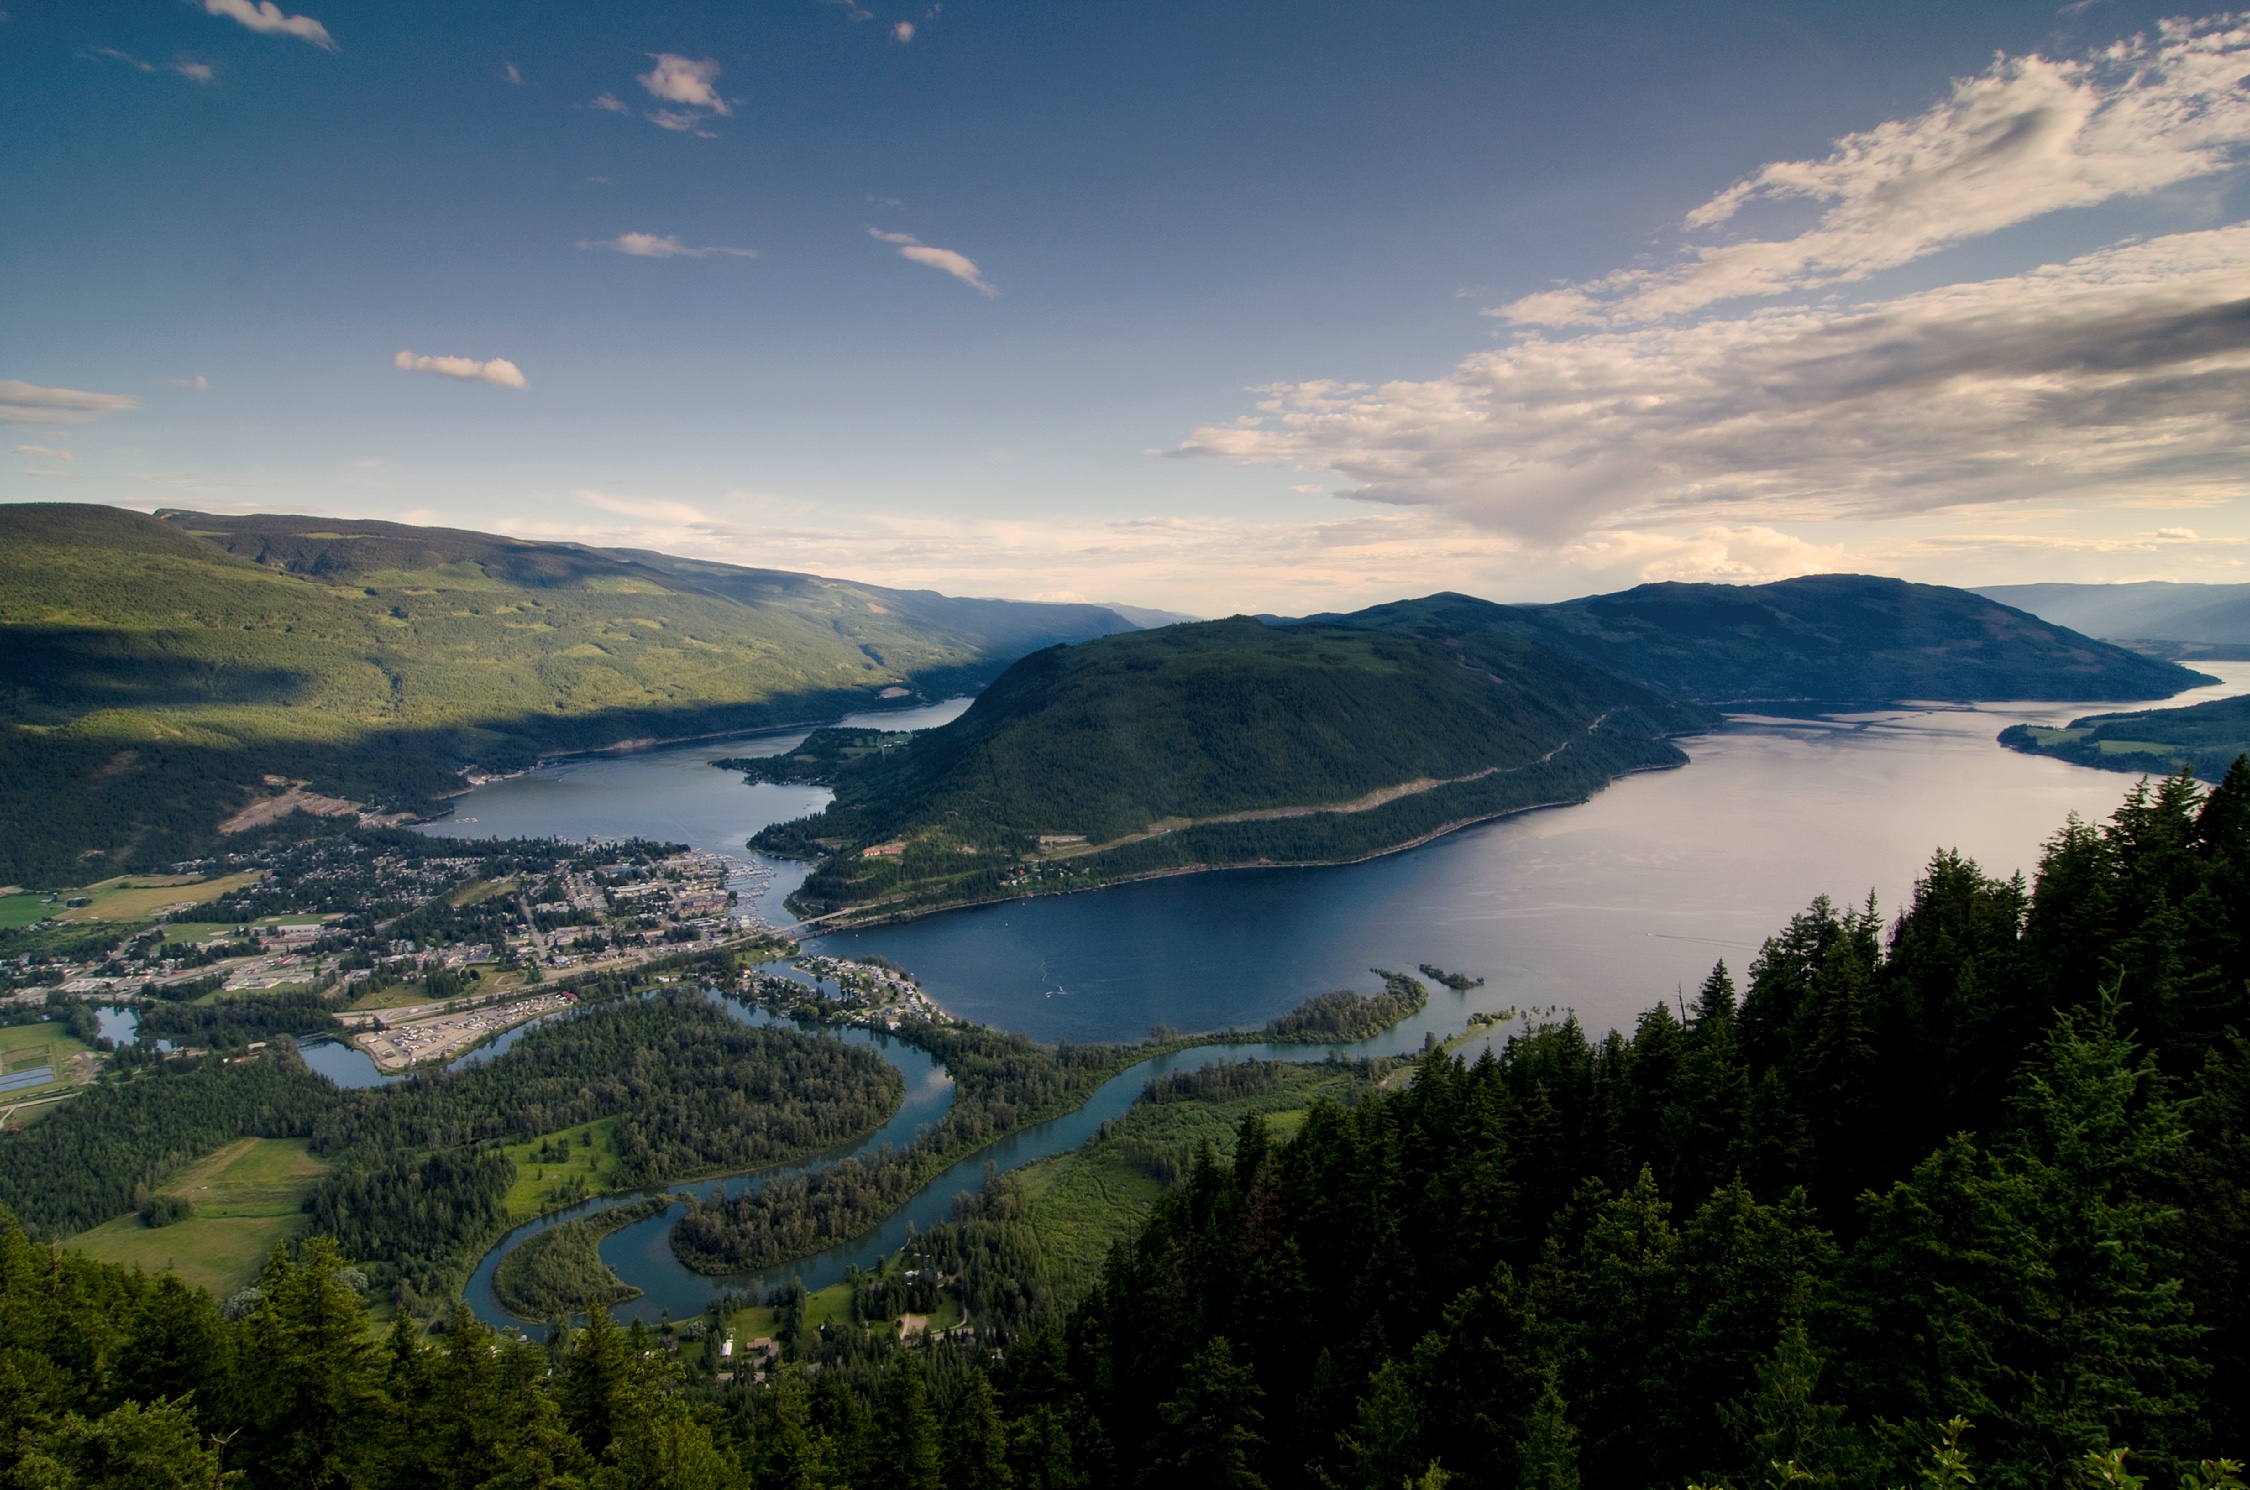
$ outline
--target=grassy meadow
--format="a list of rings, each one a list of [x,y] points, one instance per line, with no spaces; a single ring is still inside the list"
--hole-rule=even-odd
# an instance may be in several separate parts
[[[152,1228],[130,1213],[72,1237],[64,1245],[102,1260],[140,1268],[151,1273],[168,1271],[223,1298],[254,1281],[271,1250],[304,1230],[303,1197],[327,1167],[309,1154],[307,1139],[246,1139],[233,1142],[186,1169],[158,1193],[189,1201],[195,1214],[171,1225]]]

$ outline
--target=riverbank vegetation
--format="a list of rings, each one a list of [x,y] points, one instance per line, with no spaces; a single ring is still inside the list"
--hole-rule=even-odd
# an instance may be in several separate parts
[[[657,1195],[631,1201],[593,1214],[564,1221],[525,1240],[502,1257],[493,1274],[493,1290],[503,1307],[518,1318],[561,1322],[591,1309],[611,1307],[641,1296],[641,1288],[622,1282],[600,1257],[599,1243],[614,1232],[663,1213],[675,1202],[671,1195]]]
[[[601,1005],[523,1036],[508,1052],[462,1071],[434,1073],[400,1085],[345,1093],[313,1126],[313,1150],[337,1167],[307,1201],[316,1227],[365,1260],[378,1286],[396,1286],[402,1303],[429,1311],[458,1289],[478,1254],[505,1232],[522,1167],[501,1146],[529,1144],[534,1168],[540,1140],[557,1143],[595,1118],[615,1117],[606,1185],[631,1188],[788,1162],[873,1129],[900,1105],[904,1085],[896,1070],[863,1048],[781,1026],[745,1027],[693,990],[675,990]]]
[[[1327,1044],[1341,1045],[1362,1042],[1421,1011],[1427,1005],[1428,989],[1413,976],[1372,968],[1384,984],[1382,992],[1364,997],[1347,989],[1318,996],[1269,1022],[1264,1031],[1266,1038],[1277,1043]]]

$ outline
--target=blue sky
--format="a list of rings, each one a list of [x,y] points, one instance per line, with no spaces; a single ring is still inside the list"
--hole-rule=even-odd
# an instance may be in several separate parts
[[[1000,4],[961,0],[614,5],[237,0],[0,4],[0,438],[0,498],[387,517],[681,552],[968,593],[1131,601],[1203,613],[1334,608],[1443,587],[1540,599],[1662,578],[1752,579],[1846,567],[1959,583],[2061,578],[2250,579],[2242,488],[2250,387],[2243,147],[2250,138],[2250,36],[2182,13],[2117,4],[1418,5]]]

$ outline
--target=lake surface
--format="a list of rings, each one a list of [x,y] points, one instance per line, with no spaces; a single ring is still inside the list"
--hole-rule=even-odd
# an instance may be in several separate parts
[[[1691,766],[1619,780],[1587,803],[1479,825],[1404,854],[1337,868],[1209,873],[955,912],[900,926],[821,936],[808,945],[838,956],[882,955],[913,971],[939,1003],[963,1016],[1046,1040],[1138,1039],[1159,1022],[1180,1029],[1254,1027],[1315,993],[1378,986],[1369,969],[1432,963],[1488,980],[1466,996],[1436,990],[1429,1009],[1403,1032],[1458,1031],[1469,1010],[1561,1005],[1598,1031],[1697,984],[1720,957],[1740,974],[1761,941],[1819,893],[1896,911],[1933,850],[1958,847],[1996,874],[2035,868],[2040,845],[2074,812],[2097,819],[2112,811],[2135,778],[2003,750],[1993,738],[2012,722],[2056,723],[2116,705],[1991,703],[1797,719],[1738,717],[1718,732],[1681,741]],[[816,809],[826,795],[812,789],[751,787],[702,763],[715,756],[788,748],[802,733],[561,764],[466,794],[440,833],[671,837],[754,863],[741,844],[759,826]],[[2174,706],[2250,691],[2250,663],[2202,663],[2222,684],[2169,700]],[[791,865],[777,874],[759,913],[787,925],[779,900],[803,873]],[[911,715],[862,716],[897,726],[933,723],[966,705],[958,701]]]
[[[780,904],[802,880],[809,866],[750,854],[745,840],[766,825],[811,815],[826,805],[830,795],[824,788],[745,783],[739,773],[711,768],[712,758],[775,756],[801,743],[812,731],[802,728],[708,740],[623,755],[572,758],[474,789],[455,799],[454,813],[419,830],[444,837],[614,839],[639,837],[683,844],[725,857],[738,868],[730,880],[740,910],[784,927],[795,920]],[[853,714],[837,722],[844,726],[906,730],[932,728],[957,718],[972,702],[965,696],[918,708]]]

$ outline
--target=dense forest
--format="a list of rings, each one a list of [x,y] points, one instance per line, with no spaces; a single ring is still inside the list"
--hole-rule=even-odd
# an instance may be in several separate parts
[[[277,1052],[273,1058],[225,1065],[216,1058],[172,1059],[131,1080],[99,1082],[30,1127],[0,1139],[0,1203],[35,1237],[69,1235],[130,1211],[175,1170],[241,1137],[303,1137],[336,1099],[336,1089],[288,1054]]]
[[[903,1147],[850,1158],[808,1174],[788,1176],[708,1202],[692,1199],[671,1237],[672,1250],[690,1269],[717,1274],[750,1271],[870,1230],[953,1161],[1008,1133],[1078,1108],[1105,1078],[1152,1051],[1146,1047],[1059,1044],[1048,1048],[1016,1035],[982,1027],[909,1019],[898,1025],[898,1036],[940,1058],[954,1082],[953,1098],[944,1116]]]

